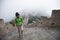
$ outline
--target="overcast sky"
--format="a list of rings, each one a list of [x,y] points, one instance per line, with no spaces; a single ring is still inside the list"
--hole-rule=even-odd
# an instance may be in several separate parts
[[[53,9],[56,9],[57,10],[57,9],[60,9],[60,0],[0,0],[0,18],[4,19],[5,22],[7,22],[14,18],[15,12],[17,12],[17,11],[21,14],[22,12],[28,12],[24,14],[33,13],[36,12],[36,11],[39,12],[40,11],[40,12],[43,12],[43,15],[45,15],[46,14],[46,16],[51,17],[51,13]],[[36,13],[35,13],[36,14]],[[40,14],[41,14],[41,13]],[[34,15],[34,14],[33,14]]]

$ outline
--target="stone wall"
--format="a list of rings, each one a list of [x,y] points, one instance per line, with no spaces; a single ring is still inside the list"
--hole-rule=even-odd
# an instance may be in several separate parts
[[[0,19],[0,40],[4,35],[4,20],[2,19]]]
[[[41,16],[41,17],[39,21],[37,19],[36,23],[33,23],[28,26],[33,26],[46,27],[60,27],[60,10],[52,10],[52,13],[51,18],[45,17],[46,16]]]
[[[40,20],[33,21],[33,23],[29,24],[28,23],[28,27],[50,27],[52,23],[52,20],[49,18],[42,16],[40,19]]]
[[[40,23],[43,28],[43,26],[46,27],[50,27],[52,22],[52,20],[51,19],[47,17],[41,16],[41,18]]]
[[[60,10],[52,10],[52,20],[54,25],[52,26],[60,26]]]
[[[0,40],[9,40],[14,39],[12,38],[16,35],[18,35],[17,27],[13,27],[12,24],[8,23],[4,23],[4,20],[2,19],[0,19]]]
[[[0,26],[3,26],[4,24],[4,20],[2,19],[0,19]]]

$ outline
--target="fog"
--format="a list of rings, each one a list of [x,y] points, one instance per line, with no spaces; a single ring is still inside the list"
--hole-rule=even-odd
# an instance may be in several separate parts
[[[42,16],[44,16],[51,17],[51,13],[53,9],[57,9],[55,10],[60,9],[60,4],[59,6],[60,1],[58,0],[0,0],[0,18],[4,19],[5,22],[8,22],[12,20],[15,16],[15,12],[19,12],[21,15],[25,14],[26,15],[30,14],[35,15],[38,13]]]

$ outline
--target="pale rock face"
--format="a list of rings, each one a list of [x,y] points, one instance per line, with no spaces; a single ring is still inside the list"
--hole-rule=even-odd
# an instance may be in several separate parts
[[[24,18],[23,22],[25,26],[26,24],[27,26],[28,20],[28,18]]]

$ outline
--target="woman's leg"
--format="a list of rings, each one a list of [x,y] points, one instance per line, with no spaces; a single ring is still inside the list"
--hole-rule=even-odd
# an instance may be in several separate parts
[[[18,30],[19,36],[20,38],[20,28],[18,26]]]
[[[21,34],[23,34],[23,30],[21,28]]]
[[[19,27],[20,33],[21,35],[21,27]]]

